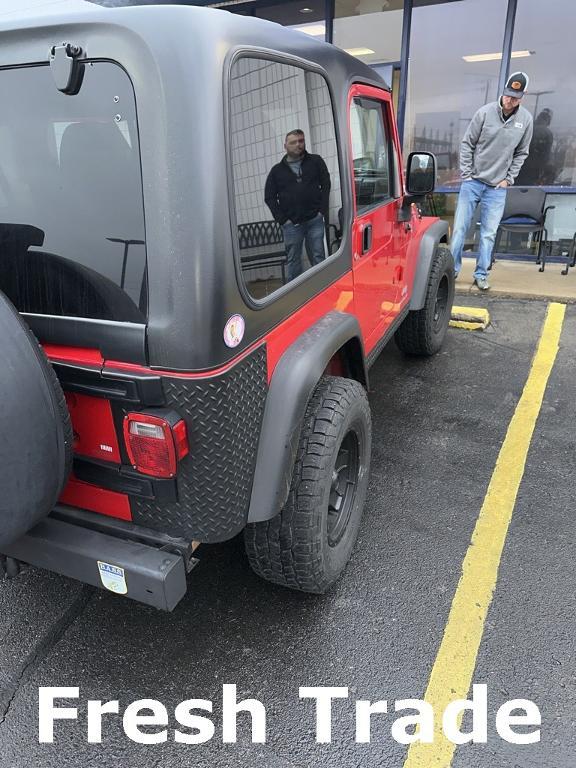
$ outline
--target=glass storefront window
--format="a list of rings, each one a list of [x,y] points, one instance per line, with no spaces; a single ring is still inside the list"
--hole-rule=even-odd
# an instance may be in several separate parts
[[[576,187],[576,69],[574,65],[574,29],[576,25],[576,3],[572,0],[557,0],[547,4],[539,0],[518,0],[513,42],[513,50],[529,51],[531,55],[527,58],[511,61],[511,72],[521,68],[528,73],[531,82],[522,103],[534,115],[534,133],[529,154],[517,182],[528,185],[547,185]]]
[[[460,143],[471,118],[480,106],[496,99],[507,4],[506,0],[460,0],[413,7],[411,35],[409,83],[404,142],[405,151],[426,150],[436,154],[438,166],[438,187],[458,188],[460,183],[459,160]]]
[[[275,22],[298,30],[315,38],[322,41],[325,39],[325,0],[289,0],[281,3],[259,6],[255,7],[255,15],[260,18]]]
[[[401,56],[401,44],[403,13],[403,0],[388,0],[384,3],[380,0],[335,0],[335,12],[333,38],[335,44],[370,65],[399,61]]]
[[[385,63],[380,64],[373,64],[372,67],[392,90],[392,94],[394,110],[394,114],[398,115],[398,102],[400,86],[400,65]]]

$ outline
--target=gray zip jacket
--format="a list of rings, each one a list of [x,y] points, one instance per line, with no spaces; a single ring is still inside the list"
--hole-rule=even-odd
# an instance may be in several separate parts
[[[533,130],[532,115],[521,105],[508,119],[504,117],[500,102],[492,102],[480,108],[473,117],[462,140],[460,154],[460,168],[463,179],[475,179],[495,188],[503,179],[512,185],[529,153],[529,147]]]

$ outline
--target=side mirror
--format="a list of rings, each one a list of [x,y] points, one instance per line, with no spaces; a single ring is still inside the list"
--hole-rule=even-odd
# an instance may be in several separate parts
[[[411,152],[408,158],[406,178],[406,189],[409,195],[425,195],[433,192],[436,181],[436,160],[433,154],[426,152]]]

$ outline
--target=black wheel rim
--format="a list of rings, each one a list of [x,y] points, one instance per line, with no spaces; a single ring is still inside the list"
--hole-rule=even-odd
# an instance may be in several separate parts
[[[350,520],[357,488],[360,463],[358,438],[354,432],[350,431],[345,436],[340,446],[332,475],[332,480],[329,499],[327,532],[329,546],[335,547],[342,538]]]
[[[437,291],[434,309],[434,314],[433,321],[435,330],[440,330],[444,324],[446,317],[448,308],[449,288],[449,283],[447,275],[444,275],[441,280]]]

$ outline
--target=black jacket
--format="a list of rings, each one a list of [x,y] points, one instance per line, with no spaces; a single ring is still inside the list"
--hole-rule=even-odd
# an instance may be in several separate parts
[[[302,161],[300,182],[294,172],[290,168],[285,157],[270,170],[265,186],[265,201],[276,221],[282,225],[289,220],[295,223],[300,223],[314,218],[319,212],[323,214],[326,220],[328,216],[329,198],[331,182],[327,167],[321,156],[305,152]]]

